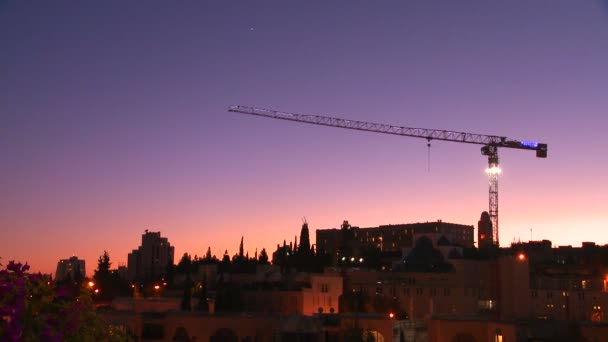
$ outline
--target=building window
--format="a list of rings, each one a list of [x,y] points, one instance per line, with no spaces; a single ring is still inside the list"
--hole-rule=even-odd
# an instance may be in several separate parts
[[[410,293],[409,288],[405,287],[403,290],[403,294],[407,296],[409,296]]]
[[[449,296],[450,294],[450,289],[448,288],[444,288],[444,296]]]
[[[494,342],[503,342],[503,335],[500,329],[496,329],[496,331],[494,337]]]
[[[376,294],[378,295],[382,295],[383,293],[383,288],[381,287],[377,287],[376,290]]]
[[[419,295],[423,295],[423,289],[421,288],[417,288],[416,290],[416,294]]]
[[[483,310],[494,310],[496,307],[496,302],[492,300],[479,300],[478,303],[479,308]]]
[[[431,288],[430,291],[430,296],[432,297],[436,296],[436,290],[435,288]]]
[[[329,287],[328,284],[321,284],[321,292],[326,293],[329,291]]]

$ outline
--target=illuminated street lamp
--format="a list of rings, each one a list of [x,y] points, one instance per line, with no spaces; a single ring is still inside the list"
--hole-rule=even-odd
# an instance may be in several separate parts
[[[89,281],[88,284],[89,288],[94,288],[92,287],[96,284],[92,281]]]
[[[160,286],[159,285],[155,285],[154,288],[155,290],[159,290],[160,288]]]

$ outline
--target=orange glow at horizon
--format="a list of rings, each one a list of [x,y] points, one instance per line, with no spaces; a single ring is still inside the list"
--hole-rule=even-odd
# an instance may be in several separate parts
[[[216,233],[201,232],[197,225],[183,223],[178,225],[182,229],[155,229],[149,227],[150,231],[160,231],[163,237],[167,237],[171,245],[175,247],[175,264],[179,261],[184,252],[202,257],[205,253],[210,246],[212,253],[220,259],[226,249],[231,256],[237,253],[241,236],[244,237],[245,252],[252,258],[257,248],[258,255],[264,247],[270,257],[278,245],[282,245],[283,241],[292,242],[297,235],[299,240],[301,221],[277,214],[274,224],[276,228],[272,228],[261,219],[236,219],[232,222],[219,225]],[[126,265],[127,254],[140,246],[143,229],[106,229],[107,235],[99,235],[92,239],[86,239],[79,234],[74,234],[70,240],[65,239],[62,244],[52,241],[57,238],[51,236],[47,239],[48,247],[29,250],[16,260],[29,263],[32,271],[54,274],[58,259],[66,259],[65,250],[74,250],[76,256],[86,261],[86,276],[91,277],[96,266],[97,260],[105,249],[109,252],[113,269],[121,265]],[[311,245],[316,243],[315,229],[338,228],[343,219],[348,219],[351,224],[362,228],[388,224],[424,222],[437,220],[414,219],[410,220],[395,218],[385,220],[365,215],[351,215],[341,218],[333,218],[333,214],[318,218],[327,224],[317,223],[308,217]],[[587,226],[588,231],[579,231],[577,237],[580,241],[575,242],[569,232],[572,224],[565,223],[548,236],[541,232],[556,229],[556,225],[539,226],[535,228],[535,240],[548,239],[552,241],[554,246],[563,245],[580,246],[582,241],[595,241],[601,245],[603,241],[597,241],[597,236],[589,236],[604,225],[600,221],[594,226]],[[517,235],[517,230],[508,229],[513,225],[512,220],[504,219],[501,233],[503,237],[501,245],[508,246],[511,242],[505,237]],[[473,225],[476,230],[476,223],[480,213],[471,213],[469,219],[442,217],[443,222],[448,222]],[[527,224],[519,224],[522,235],[529,233]],[[11,259],[3,255],[2,261],[3,265]],[[103,228],[93,226],[92,231]],[[120,239],[112,238],[115,236],[125,236]],[[236,227],[248,227],[243,230]]]

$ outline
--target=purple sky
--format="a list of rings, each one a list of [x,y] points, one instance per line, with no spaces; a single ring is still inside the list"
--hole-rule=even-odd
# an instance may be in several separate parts
[[[486,133],[549,143],[549,159],[536,159],[532,151],[500,150],[503,175],[500,181],[500,236],[502,246],[520,238],[549,239],[560,245],[592,241],[608,244],[606,194],[608,107],[608,2],[547,0],[481,1],[222,1],[168,2],[0,1],[0,188],[0,263],[13,259],[30,262],[35,270],[54,272],[57,260],[74,254],[86,260],[91,274],[97,257],[107,249],[115,265],[126,262],[127,253],[138,246],[144,229],[162,232],[176,248],[177,259],[185,252],[202,255],[210,245],[214,254],[235,253],[242,234],[249,253],[266,246],[272,252],[277,244],[298,234],[304,215],[313,229],[338,227],[344,218],[361,227],[436,220],[475,225],[488,200],[484,158],[476,145],[433,142],[430,169],[427,173],[427,141],[276,121],[226,112],[231,103],[302,113],[312,113],[399,125]]]

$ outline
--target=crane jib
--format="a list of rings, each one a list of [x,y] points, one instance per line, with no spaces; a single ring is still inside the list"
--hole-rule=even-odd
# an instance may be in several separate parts
[[[540,143],[535,141],[519,140],[512,139],[502,136],[480,134],[445,130],[421,128],[407,127],[345,119],[319,115],[290,113],[273,110],[236,105],[229,107],[229,111],[234,112],[271,118],[340,128],[396,135],[435,140],[483,145],[518,149],[535,150],[538,158],[546,158],[547,154],[547,144]]]

